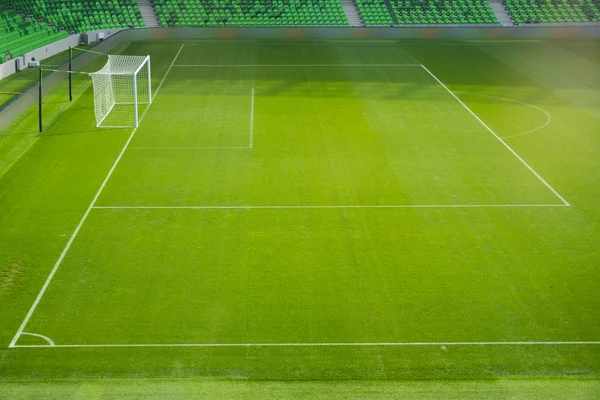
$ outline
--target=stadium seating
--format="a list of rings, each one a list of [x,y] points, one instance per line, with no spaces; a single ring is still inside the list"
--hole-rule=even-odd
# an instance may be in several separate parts
[[[504,4],[517,24],[540,23],[579,23],[600,22],[600,0],[504,0]]]
[[[108,0],[104,1],[74,0],[4,0],[4,4],[10,4],[17,10],[22,10],[27,14],[32,15],[36,18],[59,27],[63,27],[70,32],[82,32],[99,29],[142,26],[144,25],[139,9],[135,0]]]
[[[182,0],[154,0],[155,7],[161,26],[284,26],[329,25],[349,25],[339,0]]]
[[[358,9],[366,26],[387,25],[393,25],[394,22],[389,12],[389,10],[384,0],[355,0]]]
[[[5,62],[7,58],[5,53],[9,53],[13,57],[17,57],[22,55],[27,52],[68,36],[68,33],[51,27],[44,23],[39,23],[32,19],[28,19],[23,15],[12,10],[0,8],[0,62]]]
[[[390,0],[399,24],[404,25],[476,24],[498,24],[498,21],[486,0]]]

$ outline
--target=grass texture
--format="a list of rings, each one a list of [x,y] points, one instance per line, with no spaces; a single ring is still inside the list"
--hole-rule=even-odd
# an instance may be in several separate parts
[[[516,42],[210,41],[130,43],[121,53],[151,56],[155,98],[136,131],[95,129],[92,93],[85,76],[78,76],[76,102],[65,105],[62,86],[47,95],[51,122],[46,132],[38,136],[33,111],[0,138],[0,344],[0,392],[18,398],[41,389],[51,396],[124,398],[124,386],[136,394],[150,389],[142,379],[207,378],[207,382],[153,382],[155,392],[186,398],[208,392],[234,397],[235,385],[250,398],[314,397],[323,391],[347,398],[362,386],[365,398],[422,398],[425,390],[442,398],[469,398],[474,392],[481,398],[593,398],[600,369],[599,272],[600,215],[598,174],[600,145],[600,43],[589,40]],[[254,380],[298,380],[291,388],[281,381],[254,387]],[[29,317],[25,318],[50,273],[55,272]],[[70,382],[89,382],[83,392],[70,388]],[[25,317],[24,331],[9,348]]]

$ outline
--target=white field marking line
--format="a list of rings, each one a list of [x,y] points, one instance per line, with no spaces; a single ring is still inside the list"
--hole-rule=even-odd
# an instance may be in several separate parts
[[[544,128],[550,124],[552,120],[549,112],[539,107],[532,104],[512,99],[501,97],[482,94],[473,93],[465,92],[454,92],[457,94],[471,95],[472,96],[483,97],[502,100],[518,104],[521,104],[535,109],[545,114],[547,118],[546,122],[542,125],[538,127],[528,131],[512,135],[506,136],[502,136],[503,139],[512,138],[521,136],[533,133]]]
[[[219,67],[248,67],[252,68],[273,67],[347,67],[421,67],[421,64],[180,64],[173,67],[206,67],[210,68]]]
[[[251,96],[250,117],[249,142],[249,146],[167,146],[163,147],[159,146],[147,147],[131,147],[127,150],[148,150],[189,149],[249,149],[253,148],[253,128],[254,124],[255,94],[255,81],[253,77],[252,84]]]
[[[108,126],[96,126],[96,128],[105,129],[130,129],[133,127],[131,126],[115,126],[112,125]]]
[[[433,78],[453,97],[475,118],[499,141],[528,169],[557,197],[563,202],[565,206],[570,206],[570,204],[547,182],[520,156],[499,136],[482,120],[478,116],[457,96],[426,67],[423,65],[421,65],[424,70]]]
[[[254,118],[255,90],[255,82],[254,75],[252,81],[251,103],[250,124],[250,129],[249,148],[253,148],[253,134]]]
[[[175,149],[247,149],[252,148],[247,146],[164,146],[166,147],[158,146],[152,147],[129,147],[128,150],[152,150]]]
[[[508,346],[513,345],[517,346],[538,345],[600,345],[600,341],[513,341],[497,342],[489,341],[487,342],[377,342],[353,343],[349,342],[315,343],[216,343],[172,344],[68,344],[51,346],[45,345],[23,345],[13,346],[16,348],[46,348],[50,347],[57,348],[108,348],[145,347],[203,347],[207,348],[230,347],[334,347],[356,347],[379,346],[397,347],[404,346],[489,346],[493,345],[502,346]]]
[[[321,205],[308,205],[304,206],[296,205],[262,205],[216,206],[93,206],[94,209],[172,209],[182,209],[199,210],[222,209],[242,210],[263,209],[399,209],[422,208],[516,208],[539,207],[566,207],[569,205],[563,204],[466,204],[428,205],[423,205]]]
[[[40,334],[25,332],[21,332],[21,335],[27,335],[41,338],[50,344],[48,345],[50,346],[55,346],[55,343],[48,337]]]
[[[88,216],[120,161],[124,154],[129,144],[133,138],[138,128],[135,127],[129,137],[98,190],[80,221],[63,250],[46,280],[29,311],[9,345],[9,348],[15,347],[17,340],[23,332],[30,319],[58,269]],[[154,95],[155,98],[162,86],[172,67],[183,48],[185,44],[182,44],[162,79]],[[150,107],[150,104],[142,114],[139,120],[140,124]]]

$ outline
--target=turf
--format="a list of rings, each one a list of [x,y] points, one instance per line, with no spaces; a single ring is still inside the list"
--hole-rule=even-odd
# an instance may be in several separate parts
[[[18,347],[47,345],[39,336],[21,335],[15,348],[0,350],[0,380],[203,377],[224,379],[385,380],[542,378],[574,376],[592,379],[562,386],[553,393],[592,393],[600,369],[600,344],[446,344],[450,342],[599,342],[597,283],[599,259],[600,185],[597,178],[600,118],[600,42],[573,39],[568,41],[441,42],[211,41],[131,43],[121,53],[151,55],[154,89],[161,87],[137,131],[94,129],[90,84],[80,79],[77,101],[68,107],[56,99],[48,130],[42,135],[31,134],[36,115],[25,116],[10,134],[0,138],[0,250],[0,340],[8,346],[42,286],[126,143],[126,147],[23,331],[48,336],[58,345],[84,346],[75,348]],[[240,347],[111,347],[112,345],[235,345]],[[540,393],[530,388],[548,381],[532,381],[514,395],[533,398]],[[382,396],[404,390],[393,385],[376,392]],[[67,393],[64,385],[43,384],[50,390]],[[254,346],[277,344],[331,344],[316,346]],[[25,397],[29,384],[11,386]],[[380,343],[439,343],[435,345],[384,345]]]
[[[323,381],[307,381],[267,382],[198,379],[141,379],[137,380],[114,380],[75,382],[56,381],[50,382],[8,382],[0,389],[0,393],[12,398],[77,399],[102,398],[133,399],[179,399],[183,398],[256,399],[274,398],[283,399],[416,399],[423,398],[445,400],[527,398],[544,400],[565,399],[585,400],[598,398],[598,382],[589,380],[505,380],[498,382],[477,381],[473,382],[454,382],[354,381],[331,382]]]

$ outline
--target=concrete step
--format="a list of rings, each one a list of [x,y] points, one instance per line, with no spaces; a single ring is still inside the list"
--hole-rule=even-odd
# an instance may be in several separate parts
[[[353,0],[340,0],[343,9],[348,21],[349,25],[355,27],[360,27],[364,26],[364,24],[361,17],[357,7]]]
[[[159,27],[160,25],[155,11],[153,2],[149,0],[136,0],[137,3],[140,10],[141,15],[143,19],[145,26],[150,27]]]
[[[513,18],[511,17],[502,1],[503,0],[488,0],[488,4],[489,4],[496,17],[501,25],[506,26],[514,26],[515,24]]]

